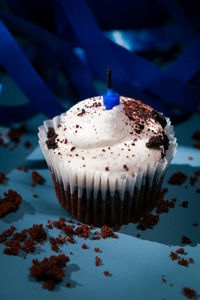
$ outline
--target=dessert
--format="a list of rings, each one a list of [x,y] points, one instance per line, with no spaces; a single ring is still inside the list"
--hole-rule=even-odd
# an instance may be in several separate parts
[[[176,151],[176,141],[170,120],[141,101],[121,96],[119,104],[108,110],[104,105],[103,96],[82,100],[65,113],[45,122],[39,129],[39,142],[51,173],[56,193],[60,204],[75,218],[85,223],[100,226],[105,224],[110,226],[126,224],[141,216],[147,211],[151,211],[158,201],[164,174]]]

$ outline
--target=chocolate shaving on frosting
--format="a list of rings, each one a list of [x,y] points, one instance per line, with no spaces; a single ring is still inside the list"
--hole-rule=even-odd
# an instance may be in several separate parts
[[[56,140],[57,134],[56,134],[54,129],[53,127],[49,127],[48,129],[47,136],[48,140],[46,142],[48,149],[56,149],[58,146],[56,142]]]
[[[134,121],[136,124],[135,133],[140,134],[144,128],[148,123],[148,120],[152,119],[159,123],[162,127],[163,128],[166,126],[167,122],[164,116],[160,113],[155,110],[153,110],[150,106],[146,105],[140,101],[136,100],[123,101],[125,114],[128,116],[129,120]],[[163,129],[162,133],[156,136],[152,136],[146,144],[147,147],[150,148],[160,149],[161,146],[163,146],[165,151],[168,149],[169,145],[169,140]],[[162,151],[162,157],[164,157],[165,153],[166,152]]]
[[[132,120],[138,119],[145,120],[145,121],[152,118],[153,119],[159,123],[163,128],[166,126],[167,122],[163,114],[162,114],[157,111],[152,109],[150,106],[146,105],[140,101],[138,100],[133,100],[134,99],[126,101],[123,102],[124,106],[124,110],[129,119]]]
[[[160,123],[160,124],[163,128],[165,127],[167,123],[165,118],[164,115],[160,114],[158,111],[154,110],[152,112],[152,118],[156,119],[154,120],[156,121]]]
[[[159,135],[151,137],[147,143],[146,144],[147,147],[150,148],[158,148],[159,150],[160,146],[164,146],[164,149],[167,150],[169,145],[169,140],[166,134],[162,134],[164,135]]]

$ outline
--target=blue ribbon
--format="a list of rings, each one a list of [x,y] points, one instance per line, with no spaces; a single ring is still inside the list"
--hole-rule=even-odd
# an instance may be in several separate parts
[[[40,111],[46,113],[49,117],[53,117],[55,114],[59,114],[65,110],[60,103],[56,100],[54,96],[44,83],[40,77],[36,72],[27,59],[24,55],[22,51],[4,25],[2,21],[0,21],[0,33],[1,37],[0,50],[0,63],[5,69],[12,77],[20,88],[28,98],[34,108],[35,107]]]
[[[0,10],[0,16],[9,28],[15,32],[22,35],[36,44],[45,47],[46,51],[50,49],[52,53],[54,53],[59,64],[69,73],[71,82],[75,87],[78,93],[79,97],[87,98],[92,96],[97,93],[94,86],[91,73],[87,64],[78,57],[75,52],[71,44],[64,40],[54,35],[43,28],[19,17],[13,16]]]
[[[168,74],[176,78],[177,78],[183,82],[187,82],[193,78],[200,70],[200,35],[198,35],[191,44],[188,48],[167,70]],[[198,84],[197,87],[199,87]]]
[[[193,111],[197,108],[200,101],[199,92],[198,90],[187,85],[183,84],[179,81],[179,77],[176,77],[176,73],[174,72],[172,77],[165,72],[161,70],[154,65],[135,54],[130,52],[123,48],[111,42],[113,47],[118,55],[118,58],[121,62],[129,75],[133,80],[137,80],[144,88],[147,88],[155,94],[161,97],[166,101],[170,103],[174,104],[186,110]],[[194,69],[192,73],[194,73]],[[191,55],[192,53],[188,54]]]
[[[104,36],[108,38],[115,43],[125,48],[130,51],[146,51],[153,50],[157,49],[157,50],[165,48],[170,47],[183,42],[183,38],[179,34],[177,27],[172,24],[167,25],[148,29],[130,30],[117,30],[105,31],[103,32]]]
[[[186,110],[193,111],[197,108],[199,101],[199,94],[197,90],[183,83],[174,77],[173,78],[152,64],[133,53],[131,53],[125,49],[111,42],[107,43],[104,39],[85,1],[83,0],[75,2],[71,0],[66,1],[62,0],[59,0],[62,7],[81,45],[84,49],[88,57],[96,71],[102,77],[104,77],[106,66],[109,62],[113,71],[113,87],[121,93],[125,93],[132,94],[136,93],[136,97],[138,96],[138,89],[142,91],[148,89],[159,96],[163,98],[167,101],[177,105]],[[137,94],[134,89],[133,82],[136,82],[140,84],[137,90]],[[123,89],[125,80],[127,83],[126,89]],[[104,54],[102,58],[101,52]],[[77,11],[77,4],[79,8]]]
[[[39,111],[35,109],[31,103],[26,103],[28,104],[13,106],[0,106],[0,119],[1,123],[9,124],[10,123],[15,122],[19,122],[24,121],[32,117],[39,112]]]
[[[128,91],[132,91],[137,98],[140,94],[127,75],[115,56],[113,52],[108,44],[105,40],[100,31],[89,9],[84,1],[79,1],[75,3],[74,1],[60,1],[61,6],[69,21],[79,41],[80,45],[85,51],[87,57],[95,71],[101,79],[105,80],[105,71],[108,65],[110,65],[112,72],[113,87],[122,94],[128,95]],[[78,4],[79,9],[77,10],[76,4]]]
[[[49,53],[48,57],[41,57],[41,61],[44,65],[44,58],[51,63],[52,75],[48,83],[51,88],[56,90],[56,75],[58,68],[63,67],[68,74],[72,84],[82,99],[86,98],[97,94],[92,79],[92,72],[105,81],[105,71],[108,64],[112,67],[113,87],[122,94],[142,99],[146,102],[169,115],[171,111],[170,105],[178,106],[182,111],[191,112],[196,110],[200,102],[199,80],[198,73],[200,69],[200,36],[196,36],[197,29],[176,1],[168,0],[157,0],[158,4],[155,14],[160,10],[164,13],[164,8],[170,13],[178,30],[182,32],[182,38],[187,44],[194,40],[186,50],[167,70],[163,71],[151,63],[137,55],[123,48],[104,37],[95,20],[85,0],[60,0],[55,3],[51,0],[50,4],[53,12],[55,8],[55,20],[58,37],[43,28],[26,20],[4,12],[0,10],[0,16],[11,31],[21,35],[40,46],[39,53],[43,54],[45,50]],[[15,107],[6,107],[0,106],[0,121],[19,121],[30,117],[40,111],[50,118],[66,109],[58,102],[51,91],[36,72],[3,23],[0,20],[0,63],[12,77],[28,98],[31,103]],[[118,5],[115,14],[120,13],[120,5],[122,9],[121,13],[126,15],[130,14],[130,7],[140,10],[147,1],[141,0],[137,5],[133,3],[122,8],[122,4]],[[118,18],[116,23],[124,29],[129,28],[130,21]],[[108,28],[112,25],[112,18],[107,18],[104,26]],[[72,27],[74,35],[66,36],[66,27],[69,33]],[[103,11],[95,10],[95,14],[100,18]],[[137,16],[133,26],[139,26],[139,20]],[[112,0],[107,5],[108,10],[113,7]],[[161,31],[157,30],[155,36],[159,37]],[[81,47],[85,52],[79,51],[75,47]],[[150,47],[154,46],[149,42],[145,47]],[[39,5],[40,1],[36,0],[35,5]],[[169,44],[176,40],[172,37]],[[18,0],[21,4],[23,7],[23,1]],[[20,6],[15,5],[15,10]],[[71,36],[73,41],[69,42]],[[92,1],[89,1],[92,8]],[[47,3],[46,0],[43,9]]]
[[[176,0],[157,0],[161,5],[165,7],[170,14],[174,21],[176,25],[179,29],[180,35],[181,33],[184,39],[187,44],[191,42],[195,37],[196,34],[195,29],[191,21],[187,15],[185,13],[181,7],[177,2]]]

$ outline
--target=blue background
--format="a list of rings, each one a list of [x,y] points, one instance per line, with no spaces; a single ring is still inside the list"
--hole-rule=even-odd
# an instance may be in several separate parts
[[[66,267],[66,275],[62,282],[51,292],[42,288],[42,284],[29,277],[29,271],[32,259],[36,257],[40,260],[56,253],[51,250],[48,242],[38,247],[35,253],[27,255],[27,259],[23,259],[24,252],[16,257],[3,254],[4,245],[0,244],[0,299],[4,300],[21,299],[66,299],[70,298],[77,299],[138,299],[142,300],[151,299],[157,300],[166,299],[185,299],[182,290],[183,286],[188,286],[195,289],[199,295],[200,279],[199,275],[200,269],[200,236],[199,227],[193,227],[192,223],[200,223],[200,195],[194,192],[200,187],[200,179],[193,187],[189,183],[189,179],[181,186],[173,186],[166,183],[171,174],[177,171],[181,171],[192,177],[196,169],[200,169],[200,150],[193,147],[192,133],[196,130],[200,121],[200,115],[197,113],[183,123],[175,126],[175,130],[179,145],[177,153],[167,172],[163,186],[170,189],[164,198],[170,200],[176,196],[177,200],[176,207],[170,209],[169,213],[160,214],[160,221],[154,228],[143,231],[137,229],[135,224],[130,224],[121,228],[118,239],[108,239],[96,241],[80,239],[76,237],[76,243],[60,246],[61,251],[70,256],[70,261]],[[0,226],[1,232],[11,226],[15,225],[18,231],[39,223],[46,224],[48,219],[57,220],[60,216],[69,217],[67,213],[61,208],[57,200],[52,184],[49,171],[46,166],[44,159],[37,142],[37,128],[46,117],[41,114],[26,122],[30,132],[23,136],[20,145],[12,153],[9,149],[0,148],[1,170],[6,172],[8,179],[6,183],[0,186],[0,196],[10,188],[19,192],[23,198],[22,204],[17,211],[0,219]],[[178,265],[176,261],[171,261],[169,253],[183,246],[187,254],[182,257],[192,257],[195,262],[187,267]],[[5,76],[3,80],[5,88],[3,99],[5,103],[8,98],[22,99],[21,93],[9,77]],[[44,185],[38,185],[33,189],[31,185],[31,170],[37,170],[45,179]],[[94,247],[98,247],[103,251],[97,255],[102,259],[102,265],[96,268]],[[193,243],[188,246],[181,245],[181,239],[183,234],[191,238]],[[33,149],[26,149],[23,144],[27,139],[33,143]],[[16,169],[17,165],[26,166],[29,170],[27,174]],[[179,207],[182,201],[189,201],[188,208]],[[55,228],[53,231],[48,230],[48,235],[57,236],[58,232]],[[107,269],[113,276],[107,277],[102,273]],[[80,247],[85,242],[90,249],[84,250]],[[162,275],[166,276],[167,283],[162,283]],[[64,287],[67,282],[71,282],[71,288]],[[39,198],[33,198],[34,193],[38,194]],[[194,160],[188,160],[188,156],[192,156]],[[70,103],[66,103],[66,108],[70,107]],[[6,126],[0,129],[7,131]],[[140,238],[136,237],[139,232]],[[73,255],[68,254],[72,251]]]

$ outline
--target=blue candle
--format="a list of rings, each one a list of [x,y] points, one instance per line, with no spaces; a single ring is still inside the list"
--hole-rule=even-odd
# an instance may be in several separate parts
[[[106,92],[103,96],[103,102],[106,108],[106,110],[110,110],[115,106],[120,104],[120,98],[118,93],[113,93],[111,87],[111,72],[110,67],[108,67],[107,72],[107,94]]]

